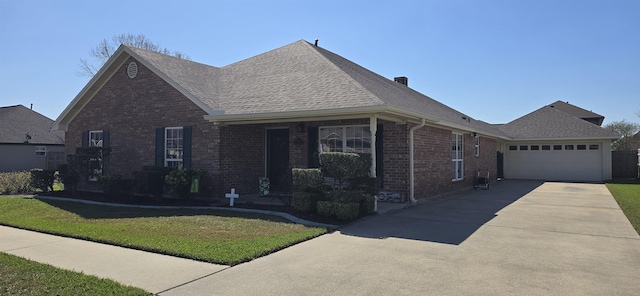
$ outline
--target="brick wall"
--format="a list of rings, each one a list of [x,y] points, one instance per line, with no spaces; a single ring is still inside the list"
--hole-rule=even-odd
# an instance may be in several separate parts
[[[82,133],[91,130],[109,130],[111,152],[109,162],[109,173],[129,176],[132,172],[141,170],[142,166],[155,165],[155,129],[162,127],[192,126],[192,167],[205,169],[214,175],[218,173],[219,159],[217,147],[220,141],[219,127],[204,120],[205,112],[187,98],[138,62],[138,75],[132,79],[127,76],[126,69],[127,65],[134,60],[130,58],[114,74],[70,123],[66,135],[66,153],[74,154],[76,147],[81,147]]]
[[[265,176],[265,125],[237,125],[235,126],[225,126],[221,127],[221,139],[222,139],[220,151],[220,172],[218,188],[222,190],[217,192],[218,196],[222,196],[223,192],[229,192],[231,188],[235,188],[237,193],[241,194],[254,193],[258,193],[258,179]]]
[[[179,92],[138,62],[138,75],[133,80],[126,75],[126,67],[133,59],[129,58],[116,72],[93,98],[71,122],[66,137],[66,153],[73,154],[76,148],[81,146],[82,132],[93,130],[109,130],[111,151],[108,173],[128,176],[146,166],[155,164],[155,129],[161,127],[192,126],[192,167],[208,170],[210,176],[206,183],[216,190],[212,196],[221,197],[233,187],[241,194],[258,193],[258,179],[265,176],[265,156],[266,128],[284,128],[289,130],[290,167],[308,167],[308,146],[307,129],[324,126],[369,125],[369,119],[322,121],[299,123],[265,124],[220,126],[203,120],[205,112]],[[434,127],[426,126],[415,131],[415,198],[425,198],[474,185],[476,169],[489,167],[493,180],[496,174],[496,141],[488,138],[480,138],[480,157],[475,157],[473,136],[464,134],[464,153],[465,177],[463,181],[452,182],[451,154],[451,131]],[[408,131],[412,124],[400,124],[379,120],[383,126],[384,178],[385,182],[383,190],[398,192],[409,195],[409,150]]]
[[[488,169],[492,180],[496,180],[497,166],[496,154],[498,141],[480,136],[480,155],[476,158],[474,137],[468,133],[463,134],[464,148],[464,179],[459,181],[452,181],[452,141],[451,136],[453,131],[429,126],[426,126],[414,132],[415,158],[414,167],[415,195],[416,199],[423,198],[429,198],[454,191],[472,187],[475,183],[477,169]]]

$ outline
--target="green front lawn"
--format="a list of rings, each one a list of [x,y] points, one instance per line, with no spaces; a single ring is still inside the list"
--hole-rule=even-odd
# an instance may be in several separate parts
[[[607,187],[616,200],[620,207],[635,229],[640,235],[640,181],[636,180],[614,180],[606,184]]]
[[[297,243],[326,233],[328,229],[295,224],[276,216],[226,211],[183,209],[149,209],[92,205],[74,202],[15,197],[2,197],[0,201],[0,224],[95,241],[226,265],[233,265],[257,258]]]
[[[39,263],[11,255],[0,253],[0,295],[151,295],[150,293],[138,288],[123,285],[114,281],[71,271],[56,268],[46,264]]]

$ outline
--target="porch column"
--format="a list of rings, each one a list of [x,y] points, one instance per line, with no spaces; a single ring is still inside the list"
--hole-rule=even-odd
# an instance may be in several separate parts
[[[374,178],[376,177],[376,165],[377,167],[376,160],[376,142],[377,122],[377,118],[374,114],[370,118],[370,123],[371,143],[370,145],[372,162],[370,170],[370,176]]]

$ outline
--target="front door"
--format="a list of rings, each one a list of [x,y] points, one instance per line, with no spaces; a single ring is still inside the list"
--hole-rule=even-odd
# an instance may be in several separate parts
[[[270,181],[270,191],[275,192],[288,192],[290,189],[289,147],[289,129],[271,129],[267,131],[267,149],[266,153],[267,159],[266,163],[267,169],[267,177]]]

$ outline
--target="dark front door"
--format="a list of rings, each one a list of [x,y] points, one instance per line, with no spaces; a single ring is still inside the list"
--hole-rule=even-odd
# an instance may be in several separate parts
[[[289,153],[289,133],[288,129],[271,129],[273,130],[267,130],[267,176],[270,181],[270,191],[275,192],[287,192],[290,190]]]

